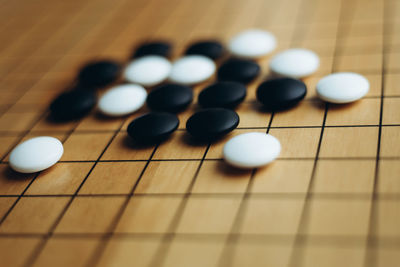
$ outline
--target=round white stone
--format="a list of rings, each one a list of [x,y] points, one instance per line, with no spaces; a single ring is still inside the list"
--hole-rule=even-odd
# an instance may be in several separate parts
[[[289,49],[275,55],[271,60],[269,64],[270,68],[272,72],[281,76],[296,78],[300,78],[308,76],[315,72],[318,69],[320,62],[318,55],[312,51],[305,49],[296,48],[294,49]]]
[[[280,153],[281,149],[280,143],[278,139],[271,135],[259,132],[252,132],[239,135],[232,138],[224,145],[223,151],[223,155],[226,162],[233,166],[241,168],[255,168],[263,166],[271,162],[277,158]]]
[[[145,56],[133,61],[127,65],[124,71],[124,76],[125,80],[133,83],[137,83],[144,86],[153,86],[158,84],[162,82],[167,79],[169,74],[171,70],[171,64],[166,58],[159,56]]]
[[[204,56],[198,55],[190,55],[181,58],[177,60],[173,63],[171,72],[169,78],[170,81],[186,85],[191,85],[203,82],[210,78],[214,74],[216,70],[216,66],[214,62],[209,58]]]
[[[239,33],[230,40],[228,47],[229,51],[234,55],[238,57],[251,59],[255,59],[266,55],[271,52],[275,49],[277,44],[275,36],[270,32],[258,29],[251,29]]]
[[[98,106],[99,110],[104,114],[110,116],[122,116],[127,115],[136,111],[140,109],[144,104],[146,100],[147,94],[146,90],[142,86],[133,84],[122,85],[116,86],[107,91],[104,95],[100,98]]]
[[[18,172],[25,173],[32,173],[44,170],[50,167],[56,163],[61,157],[63,153],[63,146],[61,142],[57,139],[53,137],[45,136],[41,136],[30,139],[20,144],[13,149],[10,155],[9,159],[9,163],[11,168]]]
[[[336,73],[328,75],[323,78],[318,82],[316,87],[318,96],[323,100],[328,102],[335,103],[349,103],[360,99],[368,93],[369,89],[369,83],[367,79],[363,76],[359,74],[355,73],[347,72]]]

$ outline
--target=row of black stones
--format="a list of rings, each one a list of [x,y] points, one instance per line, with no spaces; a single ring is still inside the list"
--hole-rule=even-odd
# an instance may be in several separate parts
[[[239,123],[239,117],[233,109],[243,101],[246,95],[246,84],[254,80],[261,72],[260,66],[255,62],[248,60],[232,58],[222,63],[217,72],[217,82],[203,89],[198,98],[198,104],[205,109],[198,111],[189,118],[186,124],[187,131],[195,138],[209,141],[220,137],[236,128]],[[179,120],[174,113],[181,112],[189,106],[193,99],[193,92],[191,87],[174,84],[164,84],[150,91],[147,100],[147,106],[154,111],[133,120],[128,127],[128,134],[136,141],[143,143],[154,143],[159,142],[168,137],[179,126]],[[57,97],[50,106],[52,117],[58,120],[66,120],[77,119],[89,113],[96,104],[97,98],[94,89],[105,87],[115,82],[120,76],[122,69],[121,65],[112,61],[99,61],[87,65],[81,69],[78,75],[76,90],[66,92]],[[306,94],[306,85],[298,80],[287,78],[267,80],[259,85],[257,92],[257,99],[269,110],[279,110],[288,108],[298,103]],[[224,48],[220,43],[213,41],[204,41],[193,44],[186,50],[185,54],[200,54],[216,60],[222,57],[224,53]],[[132,57],[133,58],[149,55],[157,55],[165,57],[169,57],[171,53],[171,45],[163,42],[146,43],[138,47]],[[80,89],[93,89],[91,90],[78,90]]]
[[[201,55],[206,56],[214,60],[218,60],[220,58],[225,54],[225,50],[222,44],[217,41],[209,40],[205,40],[207,41],[202,41],[196,42],[190,45],[186,50],[184,54],[187,55]],[[134,53],[133,52],[132,58],[138,58],[144,56],[150,55],[154,55],[161,56],[166,58],[170,58],[171,54],[172,48],[171,44],[164,42],[152,42],[150,43],[144,44],[138,47]]]
[[[192,88],[183,85],[171,84],[164,84],[154,89],[148,94],[147,101],[149,108],[155,111],[164,111],[173,113],[177,113],[182,111],[188,107],[192,101],[193,97],[193,93]],[[198,101],[199,105],[205,108],[219,107],[224,108],[234,108],[242,102],[246,96],[246,88],[243,84],[235,82],[217,82],[205,88],[201,91],[198,97]]]

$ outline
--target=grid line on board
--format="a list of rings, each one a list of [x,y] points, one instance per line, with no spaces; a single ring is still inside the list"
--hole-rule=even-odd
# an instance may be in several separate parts
[[[253,196],[259,198],[273,199],[286,198],[303,198],[307,193],[298,193],[294,192],[286,193],[257,192],[245,193],[205,193],[191,192],[190,197],[201,198],[213,197],[220,198],[240,197],[247,196]],[[99,198],[132,197],[133,195],[136,197],[183,197],[187,195],[187,193],[129,193],[126,194],[122,193],[109,193],[107,194],[79,194],[74,198]],[[308,194],[314,198],[321,199],[332,199],[336,198],[349,199],[361,199],[370,200],[371,196],[371,193],[362,193],[364,192],[356,193],[320,193],[312,192]],[[74,194],[25,194],[23,195],[0,195],[0,198],[15,198],[20,196],[23,198],[69,198],[74,196]],[[390,200],[396,200],[400,199],[400,193],[380,193],[375,195],[375,199]]]
[[[371,199],[369,222],[368,227],[367,244],[365,256],[364,261],[364,266],[368,267],[372,267],[377,266],[377,256],[375,251],[370,251],[374,247],[374,243],[379,242],[372,237],[376,231],[378,214],[377,209],[378,209],[377,205],[378,199],[377,195],[378,189],[379,172],[380,164],[380,160],[382,133],[383,112],[384,108],[385,81],[384,76],[387,62],[386,61],[386,49],[385,44],[387,43],[387,39],[384,34],[388,32],[388,26],[386,22],[387,8],[386,0],[382,0],[382,30],[383,32],[382,39],[383,44],[382,49],[382,81],[381,90],[380,107],[380,111],[378,137],[376,156],[376,160],[375,169]]]
[[[293,248],[290,257],[289,262],[289,266],[302,266],[303,262],[302,258],[304,253],[299,249],[304,243],[307,236],[300,235],[304,230],[307,224],[307,219],[309,215],[309,207],[312,195],[310,193],[313,187],[313,183],[315,179],[317,166],[319,159],[324,133],[326,123],[326,119],[328,114],[329,108],[329,103],[324,103],[325,107],[324,112],[318,144],[314,160],[310,179],[308,183],[307,189],[307,193],[305,197],[297,228],[296,235],[293,242]],[[344,4],[344,0],[339,0],[339,10],[336,28],[335,46],[333,51],[332,72],[334,72],[335,68],[335,64],[337,60],[337,55],[339,40],[340,35],[341,37],[341,22],[345,16],[344,10],[345,10]]]
[[[54,131],[50,131],[45,130],[41,131],[37,131],[7,132],[0,133],[0,137],[3,136],[18,136],[22,138],[26,136],[26,134],[68,134],[71,130],[63,131],[65,130]],[[324,128],[360,128],[364,127],[377,128],[381,126],[384,127],[400,127],[400,124],[369,124],[349,125],[343,124],[345,125],[325,125]],[[271,126],[270,129],[305,129],[309,128],[314,129],[323,128],[319,125],[304,125],[302,126]],[[89,134],[115,133],[115,130],[77,130],[76,128],[79,124],[73,127],[74,133]],[[256,126],[258,127],[238,127],[234,130],[250,130],[265,129],[269,128],[267,127]],[[39,120],[44,119],[47,115],[47,111],[39,116],[32,125],[35,125]],[[4,156],[2,156],[3,160],[0,164],[4,164],[4,161],[9,153],[10,152],[6,152]],[[123,133],[127,130],[122,129],[118,129],[118,133]],[[185,132],[185,129],[177,129],[176,132]],[[62,160],[59,162],[69,162],[75,160]]]
[[[166,236],[182,238],[180,237],[199,239],[210,241],[217,239],[226,238],[227,234],[213,233],[204,233],[200,234],[194,233],[112,233],[113,239],[120,239],[152,238],[161,238]],[[365,243],[365,236],[331,235],[320,235],[298,234],[303,238],[309,238],[312,243],[320,241],[324,242],[333,240],[334,243],[338,243],[341,245],[351,243],[355,248],[359,247]],[[266,234],[262,233],[258,234],[240,233],[234,233],[231,235],[235,238],[244,238],[256,241],[271,241],[277,244],[283,240],[287,241],[293,238],[293,235],[281,234]],[[375,248],[380,247],[398,249],[400,246],[400,239],[397,237],[392,238],[388,237],[378,237],[374,236],[370,238],[375,243],[371,244],[371,248]],[[103,238],[105,234],[101,233],[54,233],[51,238],[82,239],[88,239],[86,240]],[[13,238],[39,238],[41,239],[46,238],[46,234],[36,233],[16,233],[4,234],[0,234],[0,239]],[[379,247],[375,242],[380,242]]]
[[[69,134],[70,130],[64,131],[66,130],[56,130],[52,131],[42,130],[40,131],[27,131],[17,132],[6,132],[0,133],[0,137],[3,136],[21,136],[23,137],[27,134],[32,134],[30,133],[39,134],[62,134],[64,133]],[[400,127],[400,124],[381,124],[383,125],[375,124],[369,124],[349,125],[345,124],[343,125],[325,125],[324,128],[354,128],[369,127],[376,128],[381,126],[384,127]],[[312,128],[317,129],[323,127],[320,125],[305,125],[301,126],[271,126],[270,129],[303,129]],[[114,133],[116,130],[77,130],[76,128],[79,124],[73,127],[74,133],[91,134]],[[234,130],[250,130],[265,129],[269,128],[267,127],[256,126],[258,127],[238,127]],[[32,125],[36,124],[39,120],[44,118],[48,114],[45,112],[38,117]],[[0,164],[5,163],[4,161],[9,153],[8,151],[3,157],[2,156],[3,160]],[[185,129],[177,129],[176,132],[185,132]],[[126,132],[126,129],[118,129],[118,132]],[[66,160],[69,161],[74,161],[72,160]]]

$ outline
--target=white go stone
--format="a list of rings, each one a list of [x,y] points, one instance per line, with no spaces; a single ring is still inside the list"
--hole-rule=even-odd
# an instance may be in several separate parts
[[[99,110],[104,114],[110,116],[122,116],[127,115],[136,111],[140,109],[144,104],[146,100],[147,96],[147,92],[142,86],[133,84],[122,85],[116,86],[110,89],[100,98],[98,106]]]
[[[170,81],[181,84],[186,85],[191,85],[195,84],[200,83],[209,79],[214,74],[216,70],[216,66],[213,60],[207,57],[199,55],[191,55],[180,58],[173,63],[171,72],[169,78]]]
[[[235,56],[250,59],[254,59],[259,58],[268,54],[275,49],[277,44],[275,36],[270,32],[258,29],[251,29],[239,33],[230,40],[228,47],[229,51]]]
[[[233,166],[240,168],[255,168],[263,166],[271,162],[277,158],[281,150],[281,146],[279,140],[273,136],[269,134],[258,132],[252,132],[239,135],[232,138],[224,145],[223,152],[223,156],[226,162]]]
[[[318,55],[312,51],[305,49],[297,48],[289,49],[275,55],[271,60],[269,64],[271,71],[276,74],[280,76],[290,77],[295,78],[300,78],[308,76],[315,72],[319,67],[320,61]]]
[[[63,146],[61,142],[57,139],[53,137],[45,136],[38,137],[32,138],[16,146],[12,151],[9,158],[9,163],[11,168],[18,172],[23,173],[32,173],[41,171],[46,169],[52,166],[57,163],[63,154]]]
[[[124,71],[124,76],[125,80],[133,83],[137,83],[141,85],[150,87],[158,84],[162,82],[167,79],[169,74],[171,70],[171,64],[166,58],[159,56],[152,55],[148,56],[141,57],[133,61],[127,65]]]
[[[346,72],[341,72],[328,75],[323,78],[318,82],[316,87],[317,91],[317,95],[323,100],[327,102],[336,103],[349,103],[360,99],[368,93],[370,85],[368,81],[365,77],[361,75],[356,73]]]

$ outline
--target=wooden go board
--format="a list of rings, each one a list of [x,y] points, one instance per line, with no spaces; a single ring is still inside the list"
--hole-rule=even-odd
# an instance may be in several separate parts
[[[70,1],[28,0],[12,1],[0,0],[0,169],[0,266],[124,266],[147,267],[170,266],[219,266],[297,266],[368,266],[399,266],[400,246],[400,2],[396,0],[201,0],[102,0]],[[88,61],[98,58],[110,58],[127,62],[134,46],[145,40],[166,39],[174,44],[174,57],[178,57],[190,42],[204,38],[214,38],[226,41],[237,32],[254,27],[266,29],[275,33],[279,41],[278,52],[290,47],[302,47],[314,50],[321,57],[321,66],[317,74],[305,79],[309,90],[305,101],[292,110],[278,113],[262,113],[255,101],[255,88],[268,74],[268,58],[260,60],[264,75],[248,87],[247,99],[237,110],[241,120],[239,128],[222,141],[205,145],[193,143],[186,136],[183,126],[195,107],[179,115],[181,122],[180,128],[169,141],[154,147],[133,147],[126,135],[126,125],[145,109],[129,118],[105,119],[94,113],[79,121],[63,124],[52,124],[47,121],[47,108],[52,99],[71,84],[79,67]],[[251,171],[238,171],[226,166],[221,159],[221,147],[228,137],[248,131],[268,132],[279,138],[283,148],[280,159],[265,168]],[[20,141],[36,135],[50,135],[63,140],[65,153],[60,163],[44,172],[32,175],[18,175],[9,170],[7,154]],[[354,71],[365,75],[372,85],[368,96],[353,104],[338,106],[324,104],[315,98],[315,84],[323,75],[339,71]],[[204,84],[195,89],[196,95]]]

